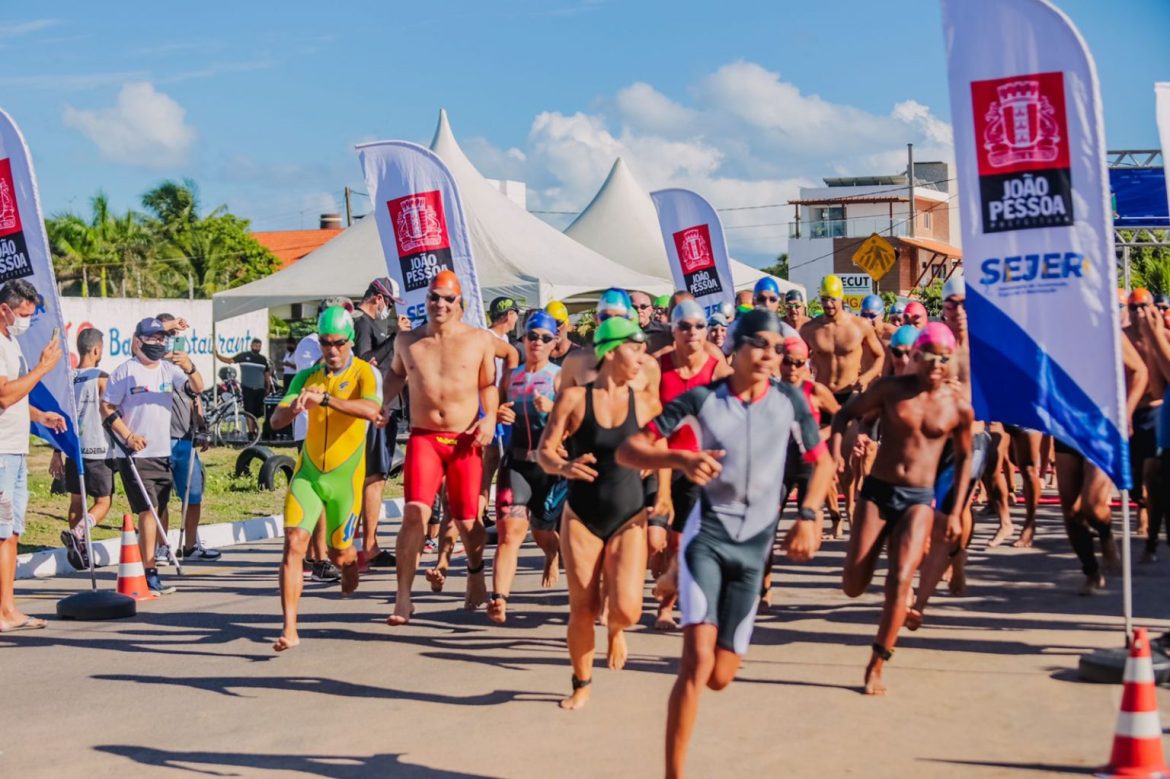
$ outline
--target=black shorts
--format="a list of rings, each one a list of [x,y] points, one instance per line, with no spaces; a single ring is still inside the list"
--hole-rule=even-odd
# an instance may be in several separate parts
[[[954,455],[952,442],[948,439],[941,458],[934,491],[937,499],[937,506],[940,513],[949,514],[953,507],[955,498],[954,479]],[[991,437],[985,430],[972,436],[972,454],[970,466],[970,481],[967,492],[967,500],[970,500],[974,484],[981,479],[990,459]]]
[[[139,490],[129,463],[129,458],[120,458],[116,460],[117,468],[122,480],[124,490],[132,511],[138,514],[149,510],[152,504],[156,510],[169,502],[173,481],[169,457],[131,458],[146,490],[146,496]]]
[[[1068,455],[1076,457],[1084,457],[1078,450],[1065,443],[1058,438],[1054,437],[1053,439],[1054,445],[1054,453]]]
[[[380,428],[372,424],[368,426],[366,441],[366,477],[388,477],[392,467],[394,450],[396,444],[397,424],[397,417],[393,415],[385,427]]]
[[[520,459],[515,459],[509,454],[501,467],[497,481],[497,518],[502,518],[510,507],[525,506],[528,510],[530,524],[534,530],[555,531],[559,526],[567,493],[567,484],[564,479],[547,474],[535,463]]]
[[[788,452],[786,456],[781,497],[781,510],[787,503],[789,494],[795,486],[797,493],[797,506],[803,505],[807,492],[809,482],[815,469],[814,465],[804,459],[803,453],[795,442],[790,442]]]
[[[114,459],[93,459],[83,458],[85,477],[85,492],[88,497],[111,497],[114,492]],[[73,495],[81,495],[81,485],[77,470],[76,463],[71,457],[66,457],[65,466],[65,481],[68,492]]]
[[[265,402],[266,393],[263,388],[245,388],[241,388],[242,404],[245,411],[251,414],[262,424],[265,418]]]
[[[877,477],[871,475],[866,477],[860,490],[859,497],[872,503],[878,508],[880,517],[890,526],[902,520],[910,509],[916,506],[932,507],[935,495],[932,487],[917,487],[891,484]]]
[[[675,472],[672,477],[671,488],[671,497],[674,516],[671,529],[679,533],[683,532],[685,524],[700,496],[702,487],[689,480],[682,472]]]

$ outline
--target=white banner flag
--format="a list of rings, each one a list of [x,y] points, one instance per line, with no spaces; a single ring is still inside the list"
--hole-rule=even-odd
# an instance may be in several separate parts
[[[1116,274],[1101,107],[1095,66],[1079,33],[1062,13],[1044,0],[942,0],[965,264],[974,407],[978,417],[1047,431],[1101,467],[1120,488],[1130,485]]]
[[[443,161],[429,149],[405,141],[381,141],[356,146],[369,192],[389,274],[398,281],[407,304],[406,315],[417,325],[425,322],[427,289],[431,279],[442,270],[454,270],[461,283],[465,306],[464,321],[480,327],[485,327],[484,309],[472,253],[470,236],[456,183]]]
[[[650,193],[655,205],[673,279],[677,289],[689,291],[710,316],[721,303],[733,303],[735,292],[722,225],[717,213],[705,199],[692,191],[681,189],[668,189]]]
[[[1156,100],[1156,116],[1162,154],[1164,171],[1166,176],[1168,200],[1168,207],[1170,207],[1170,82],[1160,82],[1155,84]]]
[[[40,297],[30,329],[17,339],[25,359],[30,366],[35,364],[55,332],[61,343],[62,358],[53,369],[30,393],[30,404],[41,411],[58,413],[66,418],[68,426],[66,433],[56,434],[34,422],[32,432],[54,443],[80,463],[80,448],[76,428],[76,415],[68,357],[69,353],[56,282],[43,221],[34,171],[27,146],[16,124],[6,112],[0,110],[0,284],[17,279],[24,279],[35,287]]]

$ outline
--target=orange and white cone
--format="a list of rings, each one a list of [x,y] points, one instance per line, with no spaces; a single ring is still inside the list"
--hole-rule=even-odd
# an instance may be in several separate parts
[[[1110,763],[1100,776],[1113,777],[1157,777],[1170,776],[1170,767],[1166,763],[1163,752],[1162,735],[1157,706],[1155,679],[1148,635],[1146,629],[1136,628],[1124,671],[1124,687]]]
[[[150,591],[146,579],[137,536],[131,514],[124,514],[119,569],[117,584],[117,592],[135,599],[137,601],[155,599],[159,597]]]

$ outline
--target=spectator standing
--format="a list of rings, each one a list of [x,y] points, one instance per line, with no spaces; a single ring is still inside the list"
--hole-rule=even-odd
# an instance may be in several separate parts
[[[157,530],[152,514],[152,506],[160,509],[168,503],[173,485],[171,469],[171,422],[174,388],[198,376],[188,357],[167,353],[165,325],[156,318],[141,319],[135,329],[131,344],[133,357],[119,365],[111,375],[102,398],[102,409],[112,432],[131,451],[130,458],[120,451],[116,462],[131,509],[139,517],[139,541],[149,589],[156,594],[167,594],[174,591],[174,587],[163,587],[156,565]],[[145,491],[139,488],[132,470],[135,466]]]
[[[214,355],[219,361],[238,364],[241,372],[240,381],[244,409],[255,417],[259,424],[263,424],[265,417],[264,399],[272,385],[272,371],[268,360],[262,353],[262,341],[255,337],[251,342],[249,350],[229,358],[213,348]]]
[[[282,358],[282,390],[287,391],[289,385],[297,370],[295,357],[297,342],[290,337],[286,343],[286,350]]]
[[[65,420],[60,414],[40,411],[29,404],[28,395],[41,379],[48,374],[61,358],[60,339],[51,339],[32,368],[28,367],[16,338],[28,330],[37,307],[38,293],[33,285],[22,279],[6,282],[0,289],[0,633],[45,628],[46,622],[23,613],[17,608],[14,595],[19,537],[23,533],[28,500],[27,463],[31,420],[59,432],[66,430]]]

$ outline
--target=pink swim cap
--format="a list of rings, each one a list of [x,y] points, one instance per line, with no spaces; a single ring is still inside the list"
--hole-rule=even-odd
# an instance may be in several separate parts
[[[931,346],[940,346],[949,351],[954,351],[956,347],[956,340],[950,328],[941,322],[928,322],[914,343],[914,348],[921,350]]]
[[[806,343],[799,337],[795,336],[791,336],[784,339],[783,345],[786,355],[795,359],[807,359],[809,355],[809,349]]]
[[[908,319],[920,316],[925,319],[929,315],[924,305],[918,301],[912,301],[906,305],[904,316]]]

